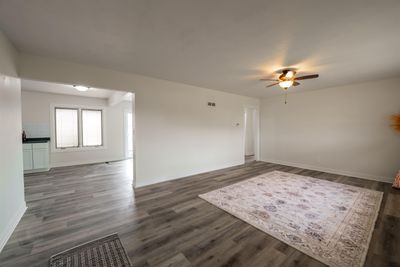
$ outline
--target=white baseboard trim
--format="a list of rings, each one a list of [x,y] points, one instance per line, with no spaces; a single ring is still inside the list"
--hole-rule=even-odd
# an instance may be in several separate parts
[[[29,174],[33,173],[46,172],[50,170],[50,168],[43,168],[39,169],[25,170],[24,169],[24,174]]]
[[[117,159],[113,158],[115,159],[108,159],[110,160],[105,159],[99,160],[89,160],[79,161],[63,162],[53,163],[51,164],[51,168],[62,167],[72,166],[83,165],[100,163],[118,161],[125,160],[125,158]]]
[[[25,201],[20,205],[20,206],[13,217],[11,219],[8,224],[0,233],[0,253],[2,250],[11,236],[12,234],[26,210],[27,209]]]
[[[372,175],[367,174],[363,173],[354,172],[350,171],[346,171],[334,169],[306,164],[289,162],[279,160],[271,159],[261,159],[261,161],[269,163],[273,163],[277,164],[290,166],[295,167],[312,170],[318,171],[335,174],[348,176],[353,177],[370,180],[388,183],[392,183],[394,178],[395,177],[388,177]]]

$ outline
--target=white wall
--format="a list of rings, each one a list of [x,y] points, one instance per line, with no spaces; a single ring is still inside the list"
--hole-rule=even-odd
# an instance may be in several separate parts
[[[24,196],[24,189],[22,155],[21,128],[20,92],[20,81],[17,77],[16,59],[16,52],[4,35],[0,31],[0,126],[1,124],[0,133],[0,251],[1,251],[25,211],[26,207]]]
[[[67,166],[80,164],[120,160],[125,158],[124,143],[124,109],[132,109],[132,103],[125,101],[113,106],[108,106],[108,101],[105,99],[86,97],[67,95],[27,91],[24,91],[24,84],[22,86],[22,121],[23,129],[26,130],[27,137],[31,137],[34,132],[29,130],[33,126],[43,126],[47,125],[47,129],[51,129],[50,109],[51,105],[68,105],[94,108],[92,107],[104,108],[104,138],[105,148],[101,149],[69,152],[67,150],[60,152],[50,152],[50,163],[51,167]],[[50,133],[41,137],[50,137]],[[54,146],[54,138],[51,140],[53,148]]]
[[[240,164],[244,162],[244,149],[243,110],[245,105],[258,106],[260,100],[207,89],[133,74],[120,72],[57,60],[22,54],[20,54],[20,73],[23,78],[73,84],[82,84],[94,87],[128,91],[135,92],[136,142],[135,152],[136,168],[136,181],[139,186]],[[208,101],[216,102],[216,108],[206,106]]]
[[[390,116],[400,111],[400,79],[390,79],[386,80],[351,85],[288,95],[288,104],[284,104],[283,97],[275,97],[262,100],[261,109],[261,160],[273,162],[365,178],[387,181],[392,181],[395,174],[400,169],[400,134],[390,128]]]

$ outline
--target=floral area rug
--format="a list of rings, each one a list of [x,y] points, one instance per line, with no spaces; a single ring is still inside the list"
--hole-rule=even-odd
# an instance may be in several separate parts
[[[371,190],[283,172],[274,171],[198,196],[237,217],[308,255],[330,266],[363,266],[382,199],[384,193]]]

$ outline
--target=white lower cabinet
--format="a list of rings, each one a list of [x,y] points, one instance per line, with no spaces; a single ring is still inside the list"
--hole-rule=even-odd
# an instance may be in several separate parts
[[[28,150],[23,149],[23,163],[24,171],[28,170],[32,170],[33,168],[33,158],[32,149]]]
[[[43,143],[23,144],[24,171],[27,172],[45,171],[49,170],[49,143],[47,142],[48,143]]]
[[[48,149],[33,149],[33,168],[35,169],[39,169],[48,168],[49,166],[49,153]]]

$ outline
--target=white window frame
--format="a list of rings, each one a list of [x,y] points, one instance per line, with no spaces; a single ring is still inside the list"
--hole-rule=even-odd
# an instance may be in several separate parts
[[[54,120],[53,120],[55,132],[54,130],[54,141],[56,149],[62,149],[74,148],[78,148],[80,143],[79,130],[79,109],[75,108],[57,107],[55,107],[53,111],[54,113]],[[57,108],[59,110],[71,110],[76,111],[77,123],[77,142],[78,140],[77,146],[61,147],[57,147],[57,125],[56,112]]]
[[[80,111],[80,123],[79,125],[81,129],[81,147],[85,148],[96,147],[102,147],[104,143],[104,116],[103,109],[85,108],[81,108]],[[84,145],[83,142],[83,111],[100,111],[101,115],[101,145]]]
[[[51,104],[50,107],[51,141],[50,139],[51,145],[51,152],[61,152],[59,153],[72,152],[86,151],[95,150],[100,150],[107,149],[107,143],[106,145],[107,135],[107,130],[106,132],[107,125],[106,116],[107,112],[105,107],[101,106],[72,105],[66,104]],[[78,147],[58,148],[56,146],[56,139],[55,118],[55,108],[78,109]],[[82,110],[98,110],[102,112],[102,146],[83,146],[82,120]]]

